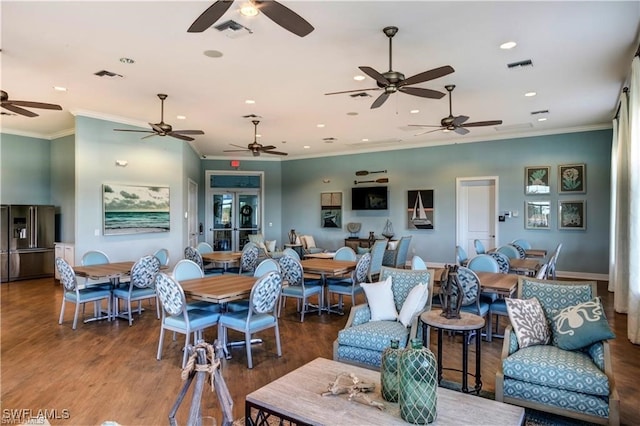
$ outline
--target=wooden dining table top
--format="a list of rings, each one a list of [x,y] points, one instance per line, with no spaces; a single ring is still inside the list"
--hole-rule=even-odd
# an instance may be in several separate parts
[[[242,254],[241,252],[225,251],[215,251],[213,252],[201,254],[203,260],[218,262],[229,262],[236,261],[240,259]]]
[[[524,271],[529,272],[535,272],[539,267],[540,263],[540,259],[527,258],[523,259],[509,259],[510,268],[514,270]]]
[[[525,249],[526,258],[527,257],[533,257],[542,258],[546,257],[547,253],[547,249],[536,249],[533,248],[529,249]]]
[[[310,258],[301,261],[302,266],[305,273],[310,273],[334,275],[340,275],[348,273],[355,269],[357,262],[353,261],[348,261],[320,258]]]
[[[474,271],[479,278],[482,291],[496,293],[506,296],[510,296],[514,294],[517,288],[519,275],[515,274],[508,274],[488,272],[480,272]],[[434,281],[439,284],[444,268],[438,268],[434,270]]]
[[[180,281],[182,287],[185,295],[197,300],[202,300],[214,303],[224,303],[249,297],[252,289],[258,278],[256,277],[238,274],[221,274],[223,275],[206,276],[202,278]]]
[[[129,273],[135,262],[131,261],[125,261],[121,262],[114,262],[103,264],[80,266],[74,266],[73,268],[76,275],[81,277],[94,278],[92,279],[111,278],[118,277],[123,275]]]

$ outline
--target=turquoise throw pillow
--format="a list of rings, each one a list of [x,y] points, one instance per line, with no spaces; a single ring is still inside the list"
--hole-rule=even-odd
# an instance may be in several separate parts
[[[574,350],[586,347],[596,342],[609,339],[615,338],[615,334],[612,331],[605,316],[600,297],[596,297],[590,301],[566,308],[558,312],[553,318],[552,323],[554,338],[554,343],[560,348],[566,350]]]
[[[363,254],[368,253],[370,252],[370,248],[366,248],[360,247],[359,246],[355,249],[357,249],[357,254]]]

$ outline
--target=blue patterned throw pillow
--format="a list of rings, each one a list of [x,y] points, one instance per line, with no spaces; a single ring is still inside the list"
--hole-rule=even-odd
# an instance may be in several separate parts
[[[368,253],[370,252],[370,248],[366,248],[358,246],[357,248],[356,246],[357,254],[363,254]]]
[[[558,312],[553,318],[552,323],[554,338],[554,344],[560,348],[566,350],[573,350],[583,348],[599,341],[615,338],[615,334],[612,331],[605,316],[600,297],[597,297],[589,301],[573,306],[568,307]]]

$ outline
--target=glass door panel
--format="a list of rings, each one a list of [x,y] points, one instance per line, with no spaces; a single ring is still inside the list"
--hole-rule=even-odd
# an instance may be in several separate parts
[[[233,227],[234,199],[234,193],[215,193],[213,196],[213,241],[212,245],[215,251],[224,251],[233,250],[233,237],[232,233]]]
[[[259,201],[259,197],[257,191],[244,192],[226,191],[217,191],[212,194],[212,215],[213,219],[212,234],[212,247],[217,251],[241,250],[249,240],[248,235],[258,233],[260,228],[260,219],[259,214],[260,210]]]
[[[239,211],[239,218],[238,222],[239,226],[239,232],[238,247],[242,248],[249,240],[247,235],[259,233],[259,224],[260,222],[258,214],[260,210],[258,206],[258,197],[257,193],[238,193]]]

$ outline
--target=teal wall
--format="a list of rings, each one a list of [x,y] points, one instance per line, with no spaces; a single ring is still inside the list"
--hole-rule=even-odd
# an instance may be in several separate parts
[[[499,176],[499,211],[519,210],[520,216],[500,223],[497,245],[505,244],[516,238],[526,238],[534,246],[552,251],[558,243],[563,242],[563,251],[558,262],[558,270],[604,274],[608,274],[610,157],[612,130],[604,130],[535,137],[450,145],[313,159],[284,161],[283,166],[282,186],[283,200],[283,225],[285,229],[294,228],[298,234],[305,233],[313,235],[319,246],[330,249],[340,247],[348,233],[345,229],[322,228],[320,221],[320,193],[327,191],[343,191],[343,227],[349,222],[362,222],[361,237],[366,237],[371,230],[380,236],[387,218],[393,221],[395,236],[413,235],[409,256],[414,252],[430,262],[450,263],[455,261],[456,229],[456,177]],[[390,209],[385,211],[351,211],[351,192],[357,170],[388,170],[387,175],[370,175],[369,179],[388,177],[389,201]],[[406,216],[407,190],[434,189],[435,230],[408,230]],[[557,172],[558,164],[585,163],[587,172],[587,193],[570,196],[557,194]],[[587,229],[583,231],[557,230],[557,215],[558,200],[587,199]],[[524,196],[524,167],[541,165],[551,166],[551,194],[547,196]],[[551,200],[551,230],[525,230],[524,225],[524,200],[544,200]]]
[[[51,180],[50,184],[51,204],[56,205],[56,221],[59,227],[58,240],[62,242],[70,243],[74,242],[75,236],[75,134],[60,138],[50,141],[51,151]]]
[[[51,204],[50,178],[51,168],[50,162],[51,150],[49,140],[6,134],[0,134],[0,163],[1,167],[0,190],[0,204]]]

